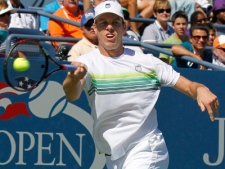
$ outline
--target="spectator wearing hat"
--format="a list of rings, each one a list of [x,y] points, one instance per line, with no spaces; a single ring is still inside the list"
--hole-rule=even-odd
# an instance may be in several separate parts
[[[16,28],[22,28],[35,29],[36,27],[36,19],[34,15],[33,14],[25,13],[15,13],[11,14],[11,21],[9,27]],[[28,8],[19,1],[21,0],[7,0],[8,6],[12,8],[26,9]]]
[[[216,37],[213,43],[213,59],[212,63],[216,65],[218,65],[224,67],[225,67],[225,35],[221,35],[217,37]]]
[[[84,35],[82,39],[72,47],[68,54],[68,61],[74,61],[74,59],[93,50],[97,48],[98,42],[97,36],[95,31],[94,28],[94,14],[92,13],[87,13],[82,15],[80,25],[81,25],[81,29]]]
[[[0,55],[1,55],[0,57],[4,57],[4,56],[6,45],[5,41],[9,34],[8,29],[11,19],[10,15],[16,12],[12,7],[8,6],[8,5],[4,0],[0,0]]]
[[[218,24],[222,25],[221,24],[225,25],[225,0],[214,0],[213,3],[213,8],[212,8],[214,20],[214,24]],[[225,34],[224,28],[219,28],[218,26],[217,31],[217,35]]]

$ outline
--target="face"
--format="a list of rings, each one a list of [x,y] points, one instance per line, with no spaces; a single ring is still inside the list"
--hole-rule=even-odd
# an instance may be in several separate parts
[[[2,15],[0,15],[0,27],[7,28],[9,26],[11,17],[9,12],[6,13]]]
[[[213,20],[213,12],[210,12],[209,16],[208,14],[208,21],[212,22]]]
[[[110,51],[119,49],[123,48],[122,45],[122,37],[124,33],[125,29],[125,24],[122,23],[122,18],[114,14],[110,13],[105,13],[107,14],[103,14],[98,17],[95,23],[96,25],[96,29],[99,42],[99,49],[101,48],[107,51]]]
[[[196,22],[198,24],[205,24],[207,20],[207,18],[202,14],[198,14]]]
[[[209,38],[207,44],[207,45],[212,46],[213,44],[213,42],[216,37],[216,32],[214,30],[210,30],[209,33]]]
[[[213,50],[214,55],[223,63],[225,64],[225,49],[221,48],[217,48]]]
[[[216,16],[218,22],[224,24],[225,22],[225,9],[222,9],[217,12],[219,12]]]
[[[208,37],[207,32],[203,30],[196,29],[192,32],[192,36],[190,36],[190,42],[191,42],[194,49],[197,50],[204,50],[204,49],[207,44]]]
[[[83,25],[81,29],[82,29],[84,35],[88,40],[93,41],[97,39],[97,37],[96,33],[94,29],[94,19],[89,20],[84,26]]]
[[[172,26],[178,36],[182,36],[185,35],[187,27],[187,21],[183,18],[177,18],[176,20],[175,18],[174,24],[173,22]]]
[[[157,21],[162,22],[168,22],[168,21],[170,18],[171,9],[169,8],[163,7],[161,7],[157,9],[158,10],[154,12],[154,15],[157,20]]]
[[[76,10],[78,7],[78,1],[80,0],[63,0],[62,3],[65,8],[69,10]]]

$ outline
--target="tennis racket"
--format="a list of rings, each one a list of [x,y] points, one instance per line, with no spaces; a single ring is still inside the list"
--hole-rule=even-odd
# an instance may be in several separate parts
[[[25,39],[26,40],[20,40],[11,47],[9,52],[5,58],[4,62],[3,71],[6,82],[9,86],[18,91],[26,92],[27,91],[33,90],[35,88],[43,81],[47,78],[54,73],[58,71],[69,71],[73,72],[77,67],[73,65],[67,64],[61,64],[57,63],[57,61],[53,59],[38,41]],[[30,67],[25,71],[17,71],[13,68],[13,64],[16,59],[21,57],[24,58],[24,57],[29,61]],[[49,71],[49,64],[50,62],[54,63],[57,67],[57,68]]]

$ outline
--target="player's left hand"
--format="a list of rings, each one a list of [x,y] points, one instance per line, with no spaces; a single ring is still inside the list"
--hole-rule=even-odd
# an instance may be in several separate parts
[[[214,117],[219,115],[218,111],[219,107],[219,102],[217,96],[212,93],[208,88],[204,86],[201,86],[197,88],[197,100],[198,104],[200,107],[202,112],[206,110],[207,109],[209,116],[212,122],[216,118]]]

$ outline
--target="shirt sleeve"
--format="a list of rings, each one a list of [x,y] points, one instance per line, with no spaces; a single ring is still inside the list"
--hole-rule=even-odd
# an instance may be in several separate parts
[[[181,46],[194,53],[194,51],[190,42],[184,42],[180,44]]]
[[[152,25],[151,25],[147,27],[146,27],[143,33],[141,41],[144,42],[148,40],[152,40],[156,42],[158,41],[157,33]]]
[[[177,82],[180,76],[180,73],[177,72],[172,68],[173,67],[163,62],[159,59],[154,57],[148,56],[151,57],[152,62],[151,60],[151,62],[153,65],[154,69],[156,72],[158,78],[162,86],[166,86],[173,87]]]

